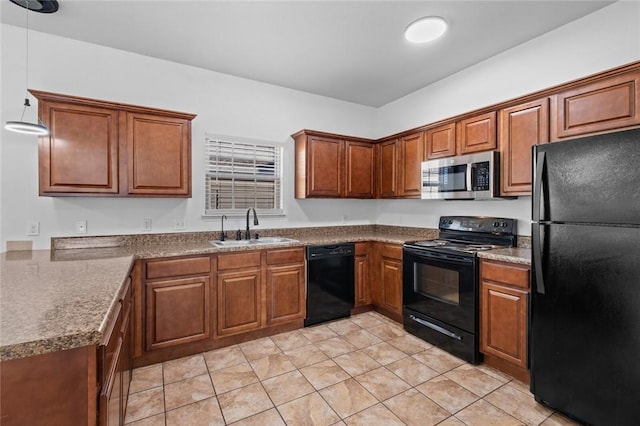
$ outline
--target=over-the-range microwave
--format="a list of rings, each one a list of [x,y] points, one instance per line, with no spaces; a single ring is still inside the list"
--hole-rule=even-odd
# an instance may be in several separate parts
[[[472,154],[426,161],[421,164],[422,189],[421,194],[421,199],[463,199],[470,200],[491,199],[499,197],[499,156],[497,151],[488,151]]]

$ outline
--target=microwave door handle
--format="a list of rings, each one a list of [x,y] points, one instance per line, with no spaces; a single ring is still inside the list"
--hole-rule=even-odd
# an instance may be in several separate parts
[[[472,191],[472,184],[473,178],[472,173],[473,175],[474,170],[472,166],[472,163],[467,163],[466,168],[467,166],[466,181],[466,190],[468,191]]]

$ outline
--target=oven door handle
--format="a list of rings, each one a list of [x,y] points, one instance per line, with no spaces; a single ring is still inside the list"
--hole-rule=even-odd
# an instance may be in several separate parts
[[[413,315],[409,315],[410,319],[416,322],[433,330],[441,333],[449,337],[453,338],[457,340],[462,340],[462,337],[442,327],[432,323],[416,317]]]

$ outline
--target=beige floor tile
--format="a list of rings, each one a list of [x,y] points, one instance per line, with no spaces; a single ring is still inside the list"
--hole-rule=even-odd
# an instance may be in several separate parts
[[[264,390],[261,384],[257,383],[225,393],[218,396],[219,403],[226,423],[231,423],[251,416],[267,410],[273,407],[273,405],[267,394]]]
[[[559,413],[554,413],[543,422],[540,426],[579,426],[581,425],[577,422],[564,416]]]
[[[383,341],[376,336],[363,329],[358,330],[350,332],[342,336],[344,340],[355,346],[360,349],[376,344],[380,343]]]
[[[196,355],[169,361],[163,363],[164,384],[167,384],[208,373],[207,367],[202,354]]]
[[[454,416],[451,416],[442,422],[437,425],[440,426],[466,426],[465,423],[458,419]]]
[[[379,318],[377,318],[375,314],[367,313],[350,318],[352,322],[361,327],[367,329],[386,324],[385,322]]]
[[[228,392],[260,381],[249,364],[245,362],[246,363],[211,372],[210,374],[214,387],[215,392],[218,394]]]
[[[448,412],[423,395],[415,389],[410,390],[391,398],[384,402],[385,406],[390,409],[393,413],[409,426],[426,426],[435,425],[450,416]]]
[[[523,424],[516,419],[489,403],[481,399],[468,407],[457,413],[455,416],[469,426],[518,426]]]
[[[165,394],[165,408],[167,411],[205,399],[215,396],[214,390],[208,373],[178,382],[171,383],[165,386],[164,392]]]
[[[264,380],[297,369],[285,354],[279,353],[252,361],[250,363],[255,373],[260,380]]]
[[[285,350],[285,354],[294,365],[298,368],[305,367],[329,359],[317,346],[312,344],[305,346],[286,351]]]
[[[300,397],[311,393],[315,391],[313,387],[299,371],[297,370],[263,381],[262,383],[269,396],[275,405],[280,405]]]
[[[485,364],[480,364],[475,367],[479,369],[490,376],[502,382],[503,383],[507,383],[515,380],[514,378],[507,374],[497,370]],[[527,388],[527,392],[529,386],[517,381]]]
[[[267,337],[259,339],[240,344],[240,348],[244,354],[246,358],[250,361],[274,354],[281,353],[281,351],[277,345],[273,341],[270,337]]]
[[[372,426],[376,425],[393,426],[404,426],[405,424],[394,414],[386,407],[382,404],[377,404],[360,412],[346,419],[345,422],[348,426]]]
[[[237,422],[233,423],[233,426],[286,426],[279,413],[275,408],[273,408],[268,410],[244,419],[240,420]]]
[[[288,425],[323,426],[328,426],[340,421],[339,417],[318,393],[315,392],[311,394],[286,403],[277,407],[282,417]]]
[[[391,339],[386,342],[390,344],[408,355],[413,355],[431,348],[433,345],[417,337],[408,334]]]
[[[164,392],[162,387],[158,387],[136,393],[129,396],[126,413],[125,423],[129,423],[162,413],[165,411],[164,402]]]
[[[149,366],[133,369],[132,378],[130,386],[130,393],[134,393],[149,389],[163,385],[163,379],[162,364],[157,364]]]
[[[328,323],[327,326],[338,335],[343,335],[353,331],[356,331],[360,329],[360,326],[359,326],[349,319],[343,319]]]
[[[364,352],[360,350],[348,353],[332,359],[353,377],[357,376],[371,370],[379,368],[382,365],[376,361]]]
[[[182,426],[186,425],[193,426],[210,426],[225,425],[217,399],[213,397],[166,412],[166,426]]]
[[[332,360],[328,360],[302,368],[300,371],[311,384],[314,388],[318,390],[345,380],[351,377],[346,372]]]
[[[483,397],[489,393],[503,385],[503,383],[496,379],[484,373],[480,370],[469,364],[464,364],[446,373],[445,376],[479,396]]]
[[[528,425],[537,425],[541,423],[553,413],[551,410],[536,402],[532,394],[526,394],[509,384],[501,387],[488,395],[484,397],[484,399],[509,414]]]
[[[203,353],[209,371],[214,371],[233,366],[247,362],[246,358],[238,345],[234,345],[232,346],[223,348]]]
[[[325,353],[328,357],[332,358],[350,352],[357,350],[357,348],[349,343],[343,339],[339,337],[336,337],[325,340],[316,343],[316,346]]]
[[[373,395],[379,400],[383,401],[393,396],[408,390],[411,386],[403,380],[384,367],[376,369],[355,377],[355,379],[369,391]]]
[[[398,349],[385,342],[381,343],[364,348],[362,351],[374,359],[382,365],[386,365],[399,360],[408,357],[405,353]]]
[[[354,379],[349,379],[325,388],[319,391],[319,392],[324,399],[339,416],[343,419],[378,403],[378,400],[372,395],[360,384]]]
[[[387,365],[387,368],[396,375],[411,385],[416,386],[433,378],[441,374],[417,360],[411,357],[407,357]]]
[[[478,396],[451,380],[443,376],[438,376],[416,387],[421,392],[426,396],[448,411],[453,414],[468,406],[480,398]]]
[[[283,351],[285,351],[293,349],[311,344],[311,341],[304,336],[298,329],[293,331],[279,334],[271,337],[272,341]]]
[[[425,351],[413,355],[414,358],[428,366],[434,370],[443,373],[459,366],[465,363],[464,361],[436,347],[433,347]]]
[[[126,423],[127,426],[165,426],[165,412],[149,417],[148,417],[141,420],[130,423]]]
[[[302,329],[301,332],[307,339],[314,343],[339,336],[332,330],[326,325],[318,325]]]
[[[527,395],[533,396],[533,394],[531,393],[529,384],[526,384],[515,379],[509,382],[509,385],[519,390]],[[482,369],[483,373],[484,372],[486,370]],[[481,367],[483,366],[479,366],[477,367]]]
[[[383,324],[379,326],[373,327],[368,329],[368,331],[385,341],[393,339],[399,337],[405,336],[407,334],[402,328],[386,323],[388,324]]]

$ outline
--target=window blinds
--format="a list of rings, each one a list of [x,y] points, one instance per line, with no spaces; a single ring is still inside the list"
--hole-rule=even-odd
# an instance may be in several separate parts
[[[205,147],[206,151],[205,214],[216,214],[233,211],[244,211],[252,207],[265,213],[282,214],[281,175],[282,147],[273,145],[233,141],[223,138],[207,136]]]

